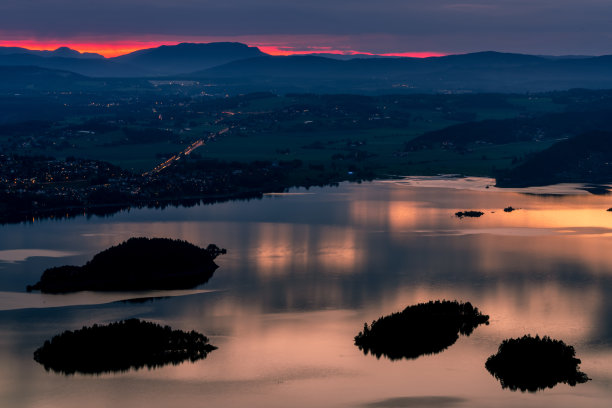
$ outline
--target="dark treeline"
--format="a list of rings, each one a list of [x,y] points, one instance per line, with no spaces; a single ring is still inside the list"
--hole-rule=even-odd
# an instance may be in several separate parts
[[[559,142],[545,150],[533,154],[515,168],[505,171],[500,171],[496,177],[496,185],[502,187],[520,187],[544,185],[566,182],[589,183],[609,183],[612,179],[612,132],[587,132]]]
[[[0,155],[0,180],[5,188],[0,190],[0,223],[22,222],[43,218],[67,218],[78,215],[89,214],[107,215],[124,209],[145,207],[160,208],[170,205],[192,206],[201,203],[212,203],[238,199],[261,198],[264,193],[282,192],[292,187],[304,187],[332,185],[344,180],[360,181],[374,178],[372,174],[365,171],[349,176],[342,170],[324,166],[306,168],[301,160],[234,162],[200,158],[196,153],[183,158],[174,165],[158,173],[141,175],[132,173],[105,162],[72,158],[58,160],[43,156],[12,156]]]
[[[209,338],[194,331],[186,332],[135,319],[131,319],[103,326],[95,325],[74,331],[67,331],[55,336],[34,352],[34,360],[44,365],[45,369],[64,374],[99,374],[109,372],[117,372],[146,367],[150,369],[170,364],[176,365],[188,360],[192,362],[203,359],[217,347],[209,345]]]
[[[489,357],[485,365],[487,369],[495,378],[499,380],[503,388],[508,388],[514,391],[518,390],[534,392],[548,388],[552,388],[559,383],[564,383],[574,386],[578,383],[583,383],[589,380],[586,374],[578,370],[581,360],[575,357],[574,347],[567,345],[562,341],[544,337],[526,335],[521,338],[504,340],[500,345],[497,353]]]
[[[458,124],[424,134],[406,143],[405,150],[410,151],[416,151],[429,148],[442,148],[453,150],[463,151],[472,147],[476,144],[502,144],[560,139],[590,131],[612,131],[612,123],[609,119],[612,115],[612,110],[599,110],[584,112],[570,112],[547,114],[530,118],[518,118],[480,121]]]
[[[455,343],[460,334],[469,336],[479,324],[488,324],[489,316],[483,314],[469,303],[462,303],[455,301],[438,300],[406,307],[403,311],[379,318],[369,326],[365,322],[364,329],[355,338],[355,345],[366,354],[370,353],[378,358],[384,356],[392,360],[398,360],[403,358],[414,359],[423,355],[439,353]]]
[[[214,262],[215,257],[227,252],[213,244],[204,249],[182,240],[175,240],[164,238],[133,238],[99,253],[83,266],[66,266],[56,267],[45,270],[39,282],[32,286],[27,287],[27,291],[38,290],[44,293],[62,293],[87,290],[100,291],[144,290],[157,289],[188,289],[207,282],[218,267]]]

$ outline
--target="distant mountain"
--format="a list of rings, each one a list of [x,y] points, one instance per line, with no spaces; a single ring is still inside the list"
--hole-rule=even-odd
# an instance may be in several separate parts
[[[371,92],[514,92],[545,91],[575,88],[612,88],[612,56],[564,59],[553,59],[529,55],[488,52],[425,58],[378,58],[341,60],[312,56],[265,56],[232,62],[188,75],[193,78],[201,78],[223,80],[225,84],[261,90],[321,91],[327,88],[334,91]]]
[[[183,43],[172,46],[162,46],[155,48],[141,50],[111,59],[116,62],[137,66],[160,75],[170,75],[191,72],[208,68],[238,60],[267,55],[255,47],[250,47],[241,43],[217,42],[200,44],[192,43]]]
[[[0,91],[23,91],[36,89],[41,90],[72,88],[80,82],[89,80],[87,77],[67,71],[53,70],[43,68],[28,66],[0,66]]]
[[[532,155],[523,163],[511,170],[497,176],[497,187],[518,187],[537,186],[568,182],[591,183],[612,183],[612,132],[597,132],[585,133],[556,143],[547,149]]]
[[[131,66],[127,64],[121,64],[108,59],[86,58],[44,57],[32,54],[23,53],[19,54],[14,54],[0,55],[0,66],[31,66],[50,69],[69,71],[83,75],[97,77],[137,77],[152,76],[153,74],[140,67]]]
[[[96,53],[82,53],[78,51],[71,49],[67,47],[61,47],[56,49],[52,51],[42,50],[32,50],[24,48],[18,47],[0,47],[0,55],[21,54],[26,54],[35,55],[41,57],[51,57],[74,58],[83,58],[104,59],[104,56]]]
[[[35,51],[14,47],[0,48],[0,66],[24,66],[28,65],[52,69],[67,70],[84,75],[98,77],[149,77],[175,75],[204,69],[241,59],[267,55],[263,53],[257,48],[238,43],[219,43],[197,44],[184,43],[173,46],[163,46],[155,48],[141,50],[121,56],[112,58],[105,58],[96,54],[83,54],[65,47],[60,48],[54,51]]]
[[[226,91],[235,93],[266,91],[278,93],[303,92],[339,93],[343,92],[377,94],[391,93],[537,92],[577,88],[612,89],[612,56],[555,58],[518,54],[486,52],[425,58],[350,56],[355,58],[346,59],[331,55],[271,56],[245,44],[224,42],[203,44],[186,43],[141,50],[115,58],[102,58],[64,48],[53,51],[32,51],[16,48],[0,48],[0,66],[32,66],[69,71],[93,77],[158,78],[178,77],[185,79],[212,81]]]
[[[136,90],[153,90],[154,86],[146,79],[132,78],[125,79],[119,78],[97,78],[89,77],[68,71],[43,68],[32,66],[0,66],[0,92],[26,94],[30,92],[51,91],[77,91],[98,92],[103,91],[110,92]],[[32,114],[43,114],[33,109]]]

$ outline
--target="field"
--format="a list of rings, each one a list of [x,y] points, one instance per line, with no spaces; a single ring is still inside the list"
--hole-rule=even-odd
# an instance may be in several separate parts
[[[340,175],[351,173],[371,177],[416,174],[456,173],[474,175],[493,175],[497,170],[508,168],[530,153],[539,151],[551,145],[554,139],[524,141],[513,143],[475,143],[461,150],[438,146],[414,152],[405,148],[406,143],[423,134],[462,123],[534,117],[565,111],[577,98],[560,98],[556,95],[505,95],[501,94],[465,95],[393,95],[376,97],[355,95],[277,95],[266,93],[217,98],[196,96],[183,89],[179,95],[172,88],[154,93],[147,92],[139,97],[101,94],[88,97],[70,95],[54,96],[53,103],[60,106],[64,99],[65,111],[58,110],[53,120],[5,123],[0,126],[0,144],[3,152],[25,155],[41,155],[59,158],[74,157],[106,161],[137,173],[149,170],[198,140],[207,140],[206,145],[195,150],[192,156],[229,162],[275,162],[301,160],[303,168],[317,171],[328,170]],[[42,102],[50,96],[41,95]]]

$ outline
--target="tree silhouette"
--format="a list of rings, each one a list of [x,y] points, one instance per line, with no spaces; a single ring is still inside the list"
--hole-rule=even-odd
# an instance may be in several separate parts
[[[135,319],[130,319],[103,326],[95,325],[74,331],[67,331],[55,336],[34,352],[34,360],[44,365],[45,369],[64,374],[100,374],[106,372],[115,372],[146,367],[150,369],[170,364],[177,365],[187,360],[194,362],[204,358],[217,347],[209,345],[209,338],[195,331],[187,332],[173,330],[168,326],[163,326]]]
[[[589,380],[588,376],[584,373],[579,371],[578,366],[582,361],[575,357],[575,351],[573,346],[566,345],[563,341],[552,339],[546,336],[542,337],[526,335],[521,338],[504,340],[500,345],[496,354],[490,356],[485,363],[485,367],[495,378],[499,380],[503,388],[508,388],[514,391],[518,390],[534,392],[548,388],[552,388],[559,383],[566,383],[574,387],[577,383],[583,383]]]
[[[476,218],[481,217],[485,213],[481,211],[470,210],[466,210],[464,211],[460,211],[455,213],[455,216],[461,219],[462,218],[467,217]]]
[[[469,336],[479,324],[488,324],[489,316],[483,314],[469,303],[460,303],[456,301],[439,300],[410,306],[399,312],[378,319],[369,326],[365,322],[364,329],[355,338],[355,344],[366,354],[370,353],[378,358],[384,356],[392,360],[396,360],[404,358],[413,359],[423,355],[439,353],[455,343],[460,334]]]
[[[207,282],[218,267],[214,262],[215,257],[227,252],[213,244],[204,249],[185,241],[162,238],[132,238],[99,253],[83,266],[66,266],[56,267],[45,270],[39,282],[32,286],[28,286],[27,291],[40,290],[45,293],[62,293],[86,290],[99,291],[167,289],[188,289]]]

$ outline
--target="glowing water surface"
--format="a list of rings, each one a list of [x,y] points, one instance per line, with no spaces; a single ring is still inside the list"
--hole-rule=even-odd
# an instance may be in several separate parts
[[[516,407],[608,407],[612,396],[612,216],[612,198],[588,194],[571,186],[561,186],[566,195],[556,195],[557,189],[529,192],[497,190],[488,179],[415,178],[292,191],[297,194],[267,196],[260,200],[161,210],[134,210],[108,217],[0,226],[0,254],[7,254],[0,263],[0,407],[164,407],[171,406],[194,407]],[[229,251],[217,260],[220,267],[208,284],[191,291],[97,294],[46,295],[25,293],[25,286],[35,282],[45,268],[65,264],[83,264],[96,253],[133,236],[181,238],[202,246],[213,242]],[[63,330],[136,317],[206,334],[218,348],[202,361],[161,368],[95,376],[66,376],[48,372],[31,358],[33,351],[49,338]],[[363,323],[419,302],[442,298],[469,301],[491,316],[491,325],[480,327],[440,354],[395,362],[363,355],[352,343]],[[573,387],[563,384],[535,394],[505,391],[483,366],[504,338],[529,334],[551,335],[575,346],[582,368],[593,380]],[[455,218],[454,212],[473,209],[485,212],[481,218]],[[520,209],[509,213],[502,210],[508,206]],[[139,302],[119,301],[141,297]]]

